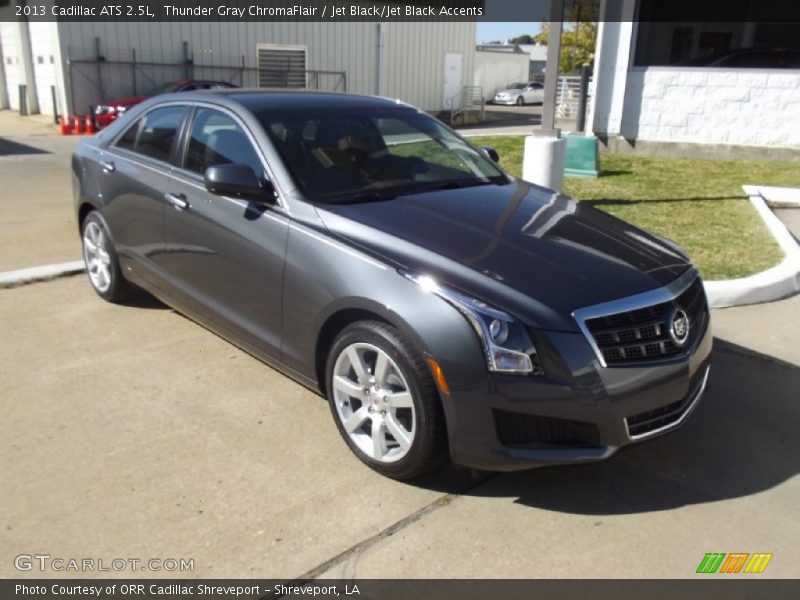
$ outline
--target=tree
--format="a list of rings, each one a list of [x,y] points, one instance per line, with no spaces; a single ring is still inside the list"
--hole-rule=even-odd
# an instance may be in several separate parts
[[[572,74],[577,72],[584,63],[593,65],[594,55],[597,33],[597,27],[595,23],[589,22],[566,23],[562,32],[559,65],[559,71],[564,74]],[[543,23],[541,33],[534,37],[535,42],[547,45],[549,38],[549,24]]]
[[[510,44],[535,44],[534,37],[528,34],[523,34],[509,39],[508,42]]]
[[[568,21],[564,23],[561,40],[561,51],[559,59],[559,72],[566,74],[573,74],[578,72],[582,64],[587,63],[592,67],[593,63],[597,34],[597,26],[596,22],[599,17],[599,0],[567,0],[567,6],[565,11]],[[549,23],[543,23],[541,32],[534,37],[535,43],[547,44],[549,39]]]

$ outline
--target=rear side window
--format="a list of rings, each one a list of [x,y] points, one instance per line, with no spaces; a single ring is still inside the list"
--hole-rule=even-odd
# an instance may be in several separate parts
[[[224,113],[212,109],[198,108],[192,125],[185,165],[186,169],[202,175],[208,167],[221,164],[243,164],[251,167],[258,177],[263,177],[263,167],[260,159],[249,138],[236,121]]]
[[[123,148],[127,150],[134,151],[135,146],[141,120],[138,120],[126,130],[124,134],[118,139],[115,145],[120,148]]]
[[[138,122],[130,127],[116,143],[117,147],[124,148],[145,156],[168,163],[179,127],[186,111],[185,107],[171,106],[153,110],[146,115]]]

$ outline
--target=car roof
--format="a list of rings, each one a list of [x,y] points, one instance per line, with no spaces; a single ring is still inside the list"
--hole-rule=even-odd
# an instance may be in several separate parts
[[[230,88],[196,92],[205,99],[210,95],[234,101],[251,111],[258,111],[266,108],[275,109],[304,108],[366,108],[411,107],[403,102],[382,97],[332,92],[285,90],[267,90],[260,88]]]

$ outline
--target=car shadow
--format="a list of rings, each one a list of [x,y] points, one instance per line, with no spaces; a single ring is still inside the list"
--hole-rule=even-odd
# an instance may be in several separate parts
[[[160,300],[146,291],[139,288],[135,288],[130,297],[118,303],[123,306],[140,309],[165,310],[171,310],[173,309]]]
[[[5,138],[0,137],[0,156],[24,155],[43,154],[49,154],[50,152],[31,146],[12,141]]]
[[[442,472],[444,486],[432,486],[447,492],[490,498],[514,498],[516,503],[550,511],[588,515],[618,515],[650,512],[753,495],[784,483],[800,472],[800,368],[716,339],[711,371],[706,394],[684,428],[667,436],[625,448],[609,460],[602,463],[562,467],[553,467],[503,474],[487,475],[485,480],[471,479],[468,471],[447,467]]]

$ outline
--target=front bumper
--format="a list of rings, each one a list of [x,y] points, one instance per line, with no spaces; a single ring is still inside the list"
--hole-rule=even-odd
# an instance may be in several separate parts
[[[647,364],[608,368],[601,365],[583,334],[550,332],[539,351],[548,376],[540,378],[490,375],[483,389],[455,390],[445,405],[449,430],[451,458],[454,462],[472,468],[495,471],[511,471],[547,465],[593,462],[609,458],[621,447],[654,438],[676,430],[685,424],[704,392],[709,372],[712,337],[709,321],[683,356]]]
[[[495,97],[493,101],[496,104],[510,105],[514,105],[518,102],[516,97],[512,98],[506,98],[508,97],[501,98]]]

